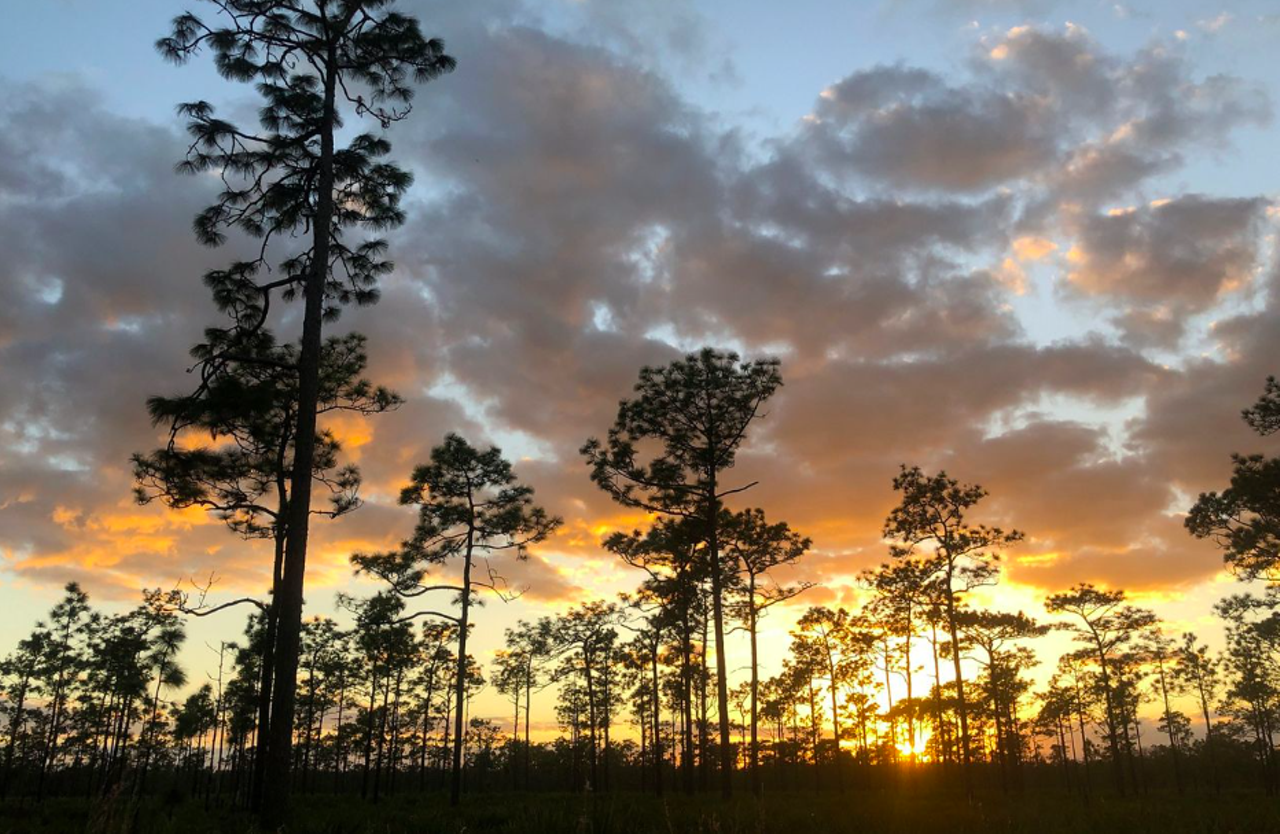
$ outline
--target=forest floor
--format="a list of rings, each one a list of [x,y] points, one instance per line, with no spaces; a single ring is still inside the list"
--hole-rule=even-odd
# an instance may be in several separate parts
[[[953,797],[849,792],[843,795],[806,793],[778,794],[758,800],[742,795],[727,803],[708,796],[656,798],[650,795],[482,794],[467,796],[460,809],[451,809],[440,795],[400,795],[372,805],[353,797],[316,796],[298,797],[296,822],[288,831],[304,834],[467,834],[478,831],[523,834],[804,834],[811,832],[914,834],[1069,834],[1102,832],[1178,834],[1261,834],[1280,831],[1280,801],[1255,793],[1188,796],[1156,795],[1125,799],[1097,796],[1087,807],[1075,796],[982,797],[971,803]],[[50,800],[40,804],[0,803],[0,834],[71,834],[236,834],[261,831],[244,812],[206,809],[197,801],[165,805],[158,800],[132,808],[92,808],[84,801]]]

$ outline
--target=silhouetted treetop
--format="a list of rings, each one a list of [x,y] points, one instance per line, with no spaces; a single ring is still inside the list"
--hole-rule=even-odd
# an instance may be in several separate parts
[[[1194,537],[1212,539],[1224,552],[1224,561],[1229,570],[1246,580],[1264,578],[1272,582],[1280,578],[1280,458],[1256,454],[1233,454],[1231,483],[1225,490],[1201,493],[1184,520],[1185,526]],[[1275,377],[1268,377],[1264,393],[1252,407],[1242,412],[1243,419],[1260,435],[1267,436],[1280,429],[1280,384]]]
[[[717,499],[748,487],[722,490],[716,485],[717,473],[734,466],[736,454],[752,422],[761,417],[761,405],[782,385],[778,359],[741,361],[736,353],[705,349],[668,365],[641,369],[633,398],[620,401],[617,418],[603,442],[593,437],[580,449],[591,469],[591,479],[617,501],[627,506],[683,515],[706,515],[707,490],[713,490]],[[649,442],[654,446],[650,460],[643,461]]]

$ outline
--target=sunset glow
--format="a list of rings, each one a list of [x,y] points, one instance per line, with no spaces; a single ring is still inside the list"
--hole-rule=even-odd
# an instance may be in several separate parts
[[[970,761],[986,765],[976,790],[1090,792],[1183,789],[1217,772],[1280,792],[1280,641],[1264,624],[1280,610],[1280,486],[1280,132],[1280,14],[1265,0],[1086,3],[1057,0],[879,0],[875,3],[574,0],[301,0],[291,3],[51,0],[18,4],[0,37],[0,657],[0,795],[79,793],[143,796],[146,778],[235,772],[231,796],[276,829],[308,768],[378,798],[383,773],[458,797],[466,789],[608,791],[610,777],[643,788],[702,792],[766,796],[787,780],[839,790],[898,784],[875,769],[910,761],[945,774],[982,826]],[[176,715],[216,681],[217,703],[181,737]],[[83,645],[55,639],[58,601]],[[284,798],[263,797],[269,769]],[[223,694],[246,698],[232,721]]]

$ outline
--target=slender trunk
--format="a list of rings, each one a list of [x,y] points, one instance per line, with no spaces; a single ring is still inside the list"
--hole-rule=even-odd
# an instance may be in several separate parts
[[[833,726],[833,760],[837,787],[842,793],[844,789],[843,773],[840,752],[840,746],[841,730],[838,712],[838,688],[837,671],[834,656],[830,646],[827,647],[827,653]]]
[[[512,791],[518,790],[517,748],[519,743],[521,687],[516,683],[513,698],[514,711],[513,716],[513,725],[508,763]]]
[[[602,720],[603,738],[602,761],[602,777],[601,788],[608,791],[611,785],[609,759],[610,755],[611,707],[610,680],[610,669],[611,665],[610,648],[606,646],[602,682]]]
[[[759,768],[759,744],[758,731],[759,697],[758,648],[757,640],[758,614],[755,603],[755,577],[752,573],[749,577],[748,600],[748,627],[750,643],[751,704],[749,765],[752,793],[758,797],[763,793]]]
[[[693,696],[692,665],[692,625],[689,619],[689,613],[686,607],[683,624],[682,645],[682,731],[684,738],[683,766],[685,791],[689,796],[695,793],[694,781],[694,749],[692,719],[692,700]]]
[[[914,766],[916,759],[915,706],[913,702],[913,687],[911,661],[911,644],[913,629],[910,613],[907,615],[903,648],[904,670],[906,690],[909,757]]]
[[[1175,735],[1165,670],[1163,663],[1163,658],[1158,658],[1159,681],[1164,705],[1166,731],[1170,746],[1174,769],[1176,789],[1179,794],[1183,793],[1184,789],[1181,771],[1180,755],[1179,746]]]
[[[460,803],[462,788],[462,770],[464,703],[466,692],[467,656],[466,652],[471,598],[471,576],[474,539],[474,527],[468,530],[464,554],[463,578],[460,599],[460,609],[454,700],[454,732],[450,789],[450,804],[455,807]]]
[[[341,672],[337,707],[338,711],[334,742],[334,777],[333,786],[335,795],[341,788],[340,779],[346,768],[346,753],[342,734],[345,697],[346,672]]]
[[[1197,689],[1202,713],[1205,724],[1205,749],[1215,792],[1220,791],[1220,783],[1215,761],[1215,744],[1213,736],[1213,728],[1208,695],[1206,691],[1202,674],[1197,676]]]
[[[396,680],[392,703],[390,767],[389,772],[388,795],[394,795],[401,747],[400,742],[401,703],[404,671],[402,667],[397,672]]]
[[[272,601],[272,608],[278,608],[277,639],[269,738],[264,779],[273,789],[264,795],[263,816],[269,828],[278,828],[288,821],[289,795],[297,669],[299,658],[313,470],[314,463],[325,286],[330,259],[330,238],[334,207],[334,144],[337,50],[332,44],[324,60],[322,112],[319,129],[321,142],[310,270],[305,283],[303,329],[298,362],[298,401],[284,565],[279,597]]]
[[[708,634],[709,622],[704,608],[702,619],[702,628],[700,652],[700,662],[698,670],[698,713],[699,787],[704,792],[709,789],[710,770],[713,765],[713,758],[709,755],[710,737],[710,728],[709,705],[707,694],[708,684],[710,680]]]
[[[42,757],[35,799],[40,800],[44,795],[46,776],[56,757],[60,733],[66,682],[65,678],[68,660],[66,656],[70,648],[71,625],[69,621],[63,632],[63,651],[58,660],[58,673],[53,691],[50,715],[50,727],[45,749]]]
[[[996,670],[989,667],[989,676],[992,680],[991,693],[991,705],[992,715],[995,725],[995,751],[1002,792],[1007,794],[1009,789],[1008,763],[1006,754],[1004,721],[1001,707],[995,691]]]
[[[942,693],[940,673],[940,662],[938,648],[938,635],[936,617],[931,623],[932,636],[931,645],[934,674],[934,680],[935,696],[934,700],[935,722],[935,733],[938,737],[936,745],[944,765],[950,761],[951,753],[949,741],[943,721]]]
[[[526,676],[525,689],[525,700],[524,751],[524,787],[527,792],[530,787],[530,763],[531,749],[530,726],[531,693],[533,681],[533,674],[531,666]]]
[[[157,673],[157,680],[150,712],[150,719],[143,729],[144,734],[149,731],[150,738],[144,750],[144,756],[140,774],[137,779],[135,795],[142,796],[148,772],[153,750],[156,744],[159,701],[170,649],[167,645],[161,657]]]
[[[270,746],[269,732],[272,697],[278,612],[275,601],[280,592],[286,537],[283,529],[279,529],[275,537],[271,603],[267,608],[258,701],[258,741],[255,753],[251,789],[251,809],[256,812],[262,811],[265,792],[267,752]],[[284,485],[277,484],[277,492],[280,497],[277,510],[279,520],[284,518],[288,507]]]
[[[1128,754],[1132,782],[1135,793],[1139,792],[1146,793],[1145,770],[1140,774],[1138,768],[1143,767],[1144,756],[1141,739],[1140,726],[1136,711],[1136,703],[1130,715],[1125,720],[1126,745]],[[1128,734],[1131,722],[1134,732],[1134,738],[1131,744]],[[1136,744],[1137,752],[1137,763],[1133,754],[1133,744]]]
[[[652,708],[653,717],[652,726],[652,734],[653,758],[655,765],[655,791],[658,796],[663,796],[663,752],[661,738],[661,694],[658,669],[659,638],[656,634],[651,658]]]
[[[428,688],[428,696],[424,701],[422,718],[419,735],[418,768],[418,789],[420,793],[425,791],[428,754],[430,720],[430,692]]]
[[[443,737],[438,758],[438,768],[443,779],[443,772],[449,768],[452,747],[451,742],[452,737],[451,733],[453,710],[453,700],[449,697],[444,698],[445,708]]]
[[[718,518],[719,500],[716,494],[716,481],[714,468],[709,481],[708,522],[708,549],[711,562],[711,576],[717,676],[717,699],[719,726],[721,796],[728,800],[732,794],[733,754],[730,735],[730,721],[728,705],[727,670],[722,595],[722,566],[720,562],[718,534]]]
[[[812,758],[815,790],[820,786],[820,766],[819,749],[820,733],[816,694],[815,688],[813,684],[813,678],[809,676],[808,685],[808,700],[810,716],[810,739]]]
[[[1104,694],[1108,740],[1113,762],[1113,772],[1117,790],[1121,796],[1125,795],[1124,773],[1119,738],[1118,718],[1116,711],[1106,655],[1100,642],[1097,646],[1101,678]]]
[[[379,716],[373,788],[373,800],[376,804],[380,800],[383,767],[392,688],[390,674],[385,677],[383,684],[383,701]]]
[[[588,650],[584,648],[583,657],[587,703],[588,732],[589,750],[590,791],[599,790],[599,783],[597,743],[597,714],[590,655]]]
[[[25,669],[21,682],[14,695],[15,706],[8,725],[8,738],[6,743],[4,773],[3,779],[0,783],[0,799],[4,798],[7,794],[11,777],[15,750],[18,736],[24,732],[25,722],[25,702],[29,686],[30,676]]]
[[[1082,753],[1084,793],[1086,804],[1091,796],[1091,783],[1089,763],[1089,744],[1087,735],[1083,701],[1081,696],[1079,680],[1073,676],[1076,699],[1076,709],[1080,733]]]
[[[315,736],[314,730],[316,702],[316,659],[314,651],[310,659],[307,674],[307,701],[304,722],[304,738],[301,771],[299,783],[303,792],[307,791],[308,774],[311,766]]]
[[[373,747],[373,736],[375,721],[376,700],[378,689],[378,678],[375,664],[370,684],[369,701],[366,716],[365,748],[361,784],[361,798],[367,798],[369,789]]]
[[[1061,715],[1055,716],[1055,722],[1058,739],[1059,757],[1062,765],[1064,780],[1064,785],[1067,793],[1071,793],[1071,783],[1070,766],[1068,760],[1067,743]]]
[[[892,712],[894,704],[891,685],[891,655],[889,639],[886,633],[884,641],[884,660],[886,708],[889,717],[890,755],[896,760],[898,752],[896,746],[897,731],[896,720],[893,716]]]
[[[961,766],[966,794],[972,797],[972,778],[970,765],[971,753],[968,719],[968,712],[961,666],[961,657],[954,595],[951,584],[952,578],[949,571],[947,578],[946,609],[951,642],[951,649],[957,696],[957,711],[960,723],[961,745]]]
[[[222,750],[225,743],[225,729],[223,725],[223,701],[222,680],[224,644],[221,648],[217,684],[217,696],[215,704],[213,733],[210,744],[210,770],[209,779],[206,785],[205,800],[206,809],[208,807],[215,783],[220,787],[221,781],[218,773],[222,763]]]

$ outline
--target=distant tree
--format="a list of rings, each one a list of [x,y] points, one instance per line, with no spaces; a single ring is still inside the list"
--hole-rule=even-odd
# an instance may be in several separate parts
[[[933,579],[940,567],[928,559],[904,559],[891,564],[883,564],[876,570],[863,572],[863,581],[872,589],[874,596],[868,607],[868,614],[883,624],[888,633],[899,639],[902,655],[902,671],[908,700],[914,699],[913,680],[912,647],[926,619],[928,608],[937,595]],[[916,731],[914,713],[907,714],[910,757],[914,762],[916,755]]]
[[[1176,646],[1172,639],[1160,633],[1153,632],[1143,636],[1139,646],[1143,659],[1155,669],[1155,693],[1162,705],[1161,728],[1166,734],[1174,769],[1176,791],[1180,794],[1184,792],[1182,768],[1182,728],[1189,726],[1185,716],[1172,708],[1172,697],[1180,693],[1181,683],[1174,673]]]
[[[562,522],[533,504],[533,488],[518,483],[511,467],[495,446],[481,452],[456,434],[448,434],[443,443],[431,450],[430,462],[414,469],[410,485],[401,490],[400,503],[419,506],[419,518],[413,534],[400,549],[385,553],[353,555],[352,561],[358,570],[383,578],[402,597],[417,597],[440,590],[457,593],[458,616],[435,611],[415,612],[412,616],[439,616],[457,625],[459,638],[455,683],[453,770],[451,782],[451,803],[456,805],[461,798],[464,730],[463,709],[467,676],[467,642],[473,596],[478,588],[501,594],[501,578],[490,569],[485,577],[476,577],[476,559],[494,552],[511,551],[519,558],[526,557],[526,548],[547,538]],[[429,572],[457,558],[462,564],[460,583],[436,583]]]
[[[188,695],[176,712],[174,722],[174,739],[187,744],[186,756],[187,766],[191,771],[191,793],[195,794],[198,790],[200,773],[205,760],[204,749],[205,740],[213,730],[217,719],[217,713],[212,684],[205,682],[194,692]]]
[[[495,659],[495,673],[492,677],[496,687],[512,699],[515,717],[512,733],[512,751],[520,741],[519,723],[522,701],[524,709],[524,735],[521,760],[525,789],[529,787],[531,744],[530,730],[531,720],[531,703],[533,691],[546,685],[542,666],[553,656],[552,636],[547,628],[521,620],[512,628],[505,631],[505,649],[499,652]],[[517,784],[516,777],[517,760],[513,754],[511,762],[513,786]]]
[[[1225,621],[1227,644],[1222,663],[1226,684],[1220,713],[1234,719],[1243,736],[1253,736],[1248,743],[1257,758],[1262,784],[1269,793],[1280,791],[1280,763],[1276,754],[1274,737],[1280,724],[1280,613],[1280,588],[1269,586],[1262,597],[1249,594],[1233,595],[1219,601],[1214,607],[1215,612]]]
[[[694,792],[693,690],[699,671],[695,667],[695,637],[700,628],[709,571],[705,548],[706,538],[701,518],[661,518],[646,532],[612,533],[605,540],[603,545],[629,565],[643,570],[647,575],[636,596],[638,604],[658,607],[660,614],[659,621],[674,634],[679,661],[678,700],[682,716],[681,765],[683,788],[689,795]]]
[[[1202,492],[1183,522],[1190,533],[1198,538],[1213,539],[1224,552],[1227,568],[1246,581],[1262,577],[1271,582],[1280,581],[1280,459],[1259,454],[1233,454],[1231,485],[1222,492]],[[1280,429],[1280,381],[1268,376],[1264,393],[1252,407],[1242,412],[1243,419],[1261,436],[1270,436]]]
[[[726,571],[721,559],[720,524],[723,499],[752,487],[752,483],[726,489],[721,476],[734,465],[738,450],[765,402],[782,383],[777,359],[741,362],[736,354],[707,349],[661,368],[643,367],[632,399],[621,401],[617,417],[604,442],[593,438],[582,447],[593,481],[619,503],[657,513],[704,520],[715,637],[722,796],[731,796],[733,757],[731,742],[723,611]],[[646,463],[640,458],[650,442],[657,445],[656,456]]]
[[[1072,728],[1074,703],[1072,692],[1056,674],[1045,690],[1038,694],[1040,708],[1035,719],[1035,728],[1039,734],[1049,736],[1053,741],[1051,759],[1062,765],[1065,786],[1068,791],[1072,790],[1074,784],[1072,766],[1076,758],[1075,736]]]
[[[948,632],[953,646],[959,646],[960,637],[956,602],[975,587],[995,583],[1000,551],[1022,540],[1025,536],[1019,531],[968,523],[965,515],[988,494],[981,486],[963,484],[941,472],[932,476],[925,475],[920,468],[903,466],[893,482],[894,489],[901,494],[900,504],[892,509],[884,525],[883,535],[892,542],[891,553],[895,558],[907,558],[926,546],[932,548],[933,579],[938,582],[943,600]],[[952,655],[961,741],[961,762],[967,789],[971,790],[969,767],[971,757],[967,702],[959,652],[953,650]]]
[[[3,776],[0,780],[0,798],[7,796],[15,768],[15,758],[20,748],[29,745],[28,720],[37,710],[31,703],[49,633],[41,623],[31,635],[18,641],[16,648],[0,662],[0,676],[4,682],[4,704],[0,706],[7,717]]]
[[[36,680],[39,691],[47,701],[47,719],[36,791],[37,798],[43,797],[48,775],[55,765],[71,699],[72,689],[79,677],[86,658],[85,651],[88,638],[99,618],[90,611],[87,595],[76,582],[66,584],[64,596],[49,613],[47,629],[42,624],[37,627],[39,631],[47,631],[47,638],[40,643],[43,649],[36,670]]]
[[[160,696],[165,689],[177,689],[186,685],[187,675],[178,662],[178,654],[186,638],[185,628],[179,615],[174,612],[170,597],[174,592],[165,593],[157,589],[144,592],[144,604],[140,610],[148,643],[148,650],[143,658],[143,667],[149,678],[155,679],[149,712],[142,734],[143,759],[136,783],[136,792],[140,795],[144,790],[149,769],[161,745],[161,707]]]
[[[813,585],[807,581],[785,586],[771,579],[770,573],[777,568],[794,564],[808,551],[812,541],[793,531],[785,522],[769,523],[761,509],[750,509],[728,515],[722,521],[725,553],[742,581],[735,583],[735,598],[733,605],[748,631],[750,647],[750,738],[748,750],[748,763],[753,793],[760,795],[762,788],[759,769],[759,665],[758,632],[759,622],[769,608],[798,596]]]
[[[418,640],[418,653],[420,660],[418,682],[421,713],[418,756],[419,788],[425,788],[430,743],[429,737],[436,720],[434,711],[437,697],[443,695],[442,704],[448,704],[450,670],[456,670],[456,657],[451,648],[457,639],[457,628],[455,623],[426,620],[422,624]],[[445,709],[441,708],[439,717],[442,725],[447,726]]]
[[[664,611],[647,606],[643,595],[623,596],[623,602],[642,616],[639,624],[630,626],[622,624],[633,632],[634,636],[623,648],[624,663],[632,674],[633,694],[632,698],[633,712],[641,728],[641,767],[645,765],[645,752],[653,766],[653,785],[656,795],[663,795],[664,742],[661,721],[663,682],[660,670],[663,660],[664,644],[670,629]],[[642,770],[642,788],[646,787],[646,775]]]
[[[273,292],[304,298],[301,348],[296,364],[299,398],[287,546],[281,586],[275,700],[268,756],[272,789],[265,811],[268,821],[283,822],[288,805],[295,694],[315,441],[323,325],[345,302],[369,303],[376,299],[376,279],[390,270],[383,240],[369,239],[353,244],[343,237],[347,229],[379,231],[403,222],[399,199],[411,182],[408,173],[382,160],[391,147],[385,139],[365,132],[355,136],[345,148],[336,148],[336,135],[342,128],[341,97],[358,116],[372,115],[384,128],[407,115],[415,81],[424,82],[454,68],[440,41],[423,37],[416,20],[391,10],[392,0],[213,0],[217,19],[208,24],[189,11],[174,18],[171,34],[156,43],[162,55],[181,64],[208,47],[220,74],[231,81],[254,82],[266,102],[260,113],[261,132],[249,132],[217,117],[207,101],[182,105],[193,139],[183,170],[193,173],[216,172],[226,185],[214,204],[196,217],[195,232],[202,243],[219,245],[230,228],[261,241],[257,256],[206,275],[217,303],[231,318],[231,326],[211,333],[200,361],[202,385],[242,359],[241,349],[266,322]],[[309,245],[282,258],[271,280],[261,280],[273,240],[309,236]]]
[[[1154,613],[1127,604],[1125,591],[1100,589],[1089,583],[1080,583],[1068,591],[1052,595],[1046,600],[1046,609],[1051,613],[1063,614],[1074,618],[1065,626],[1075,634],[1076,641],[1086,645],[1098,666],[1099,680],[1104,695],[1107,736],[1113,762],[1117,791],[1124,793],[1121,736],[1125,737],[1124,748],[1128,749],[1128,725],[1124,719],[1115,681],[1117,658],[1119,652],[1157,622]]]
[[[792,645],[797,655],[803,655],[813,669],[812,678],[824,677],[827,681],[832,712],[833,734],[833,757],[838,785],[843,789],[843,775],[840,763],[840,740],[842,736],[839,718],[839,694],[845,684],[847,667],[842,661],[842,654],[851,625],[849,612],[842,608],[832,609],[822,606],[808,608],[797,622]],[[820,727],[820,719],[815,715],[816,726]]]
[[[620,658],[617,652],[618,626],[622,615],[615,603],[587,602],[570,609],[564,614],[546,622],[546,631],[550,634],[552,650],[562,658],[561,678],[578,677],[585,700],[590,782],[592,791],[609,789],[608,764],[612,707],[619,694],[611,685]],[[600,766],[602,757],[605,763],[603,770]]]
[[[298,733],[301,738],[302,752],[298,784],[305,791],[310,787],[312,770],[318,757],[325,716],[341,693],[332,689],[334,675],[346,662],[345,654],[349,635],[341,630],[333,619],[321,616],[307,619],[303,625],[300,665],[301,709],[298,716]]]
[[[967,644],[982,652],[979,662],[985,667],[989,702],[996,732],[996,751],[1005,785],[1020,784],[1022,741],[1018,731],[1018,698],[1028,688],[1021,676],[1021,671],[1034,664],[1034,655],[1025,647],[1012,644],[1043,636],[1051,630],[1049,626],[1040,624],[1021,612],[1013,613],[988,610],[967,609],[958,612],[958,622]]]
[[[1176,647],[1173,675],[1180,685],[1193,693],[1199,706],[1205,729],[1204,751],[1212,783],[1218,788],[1220,783],[1215,761],[1216,746],[1211,705],[1215,702],[1221,686],[1219,663],[1211,654],[1207,645],[1200,644],[1195,634],[1189,632],[1182,634],[1182,642]]]

